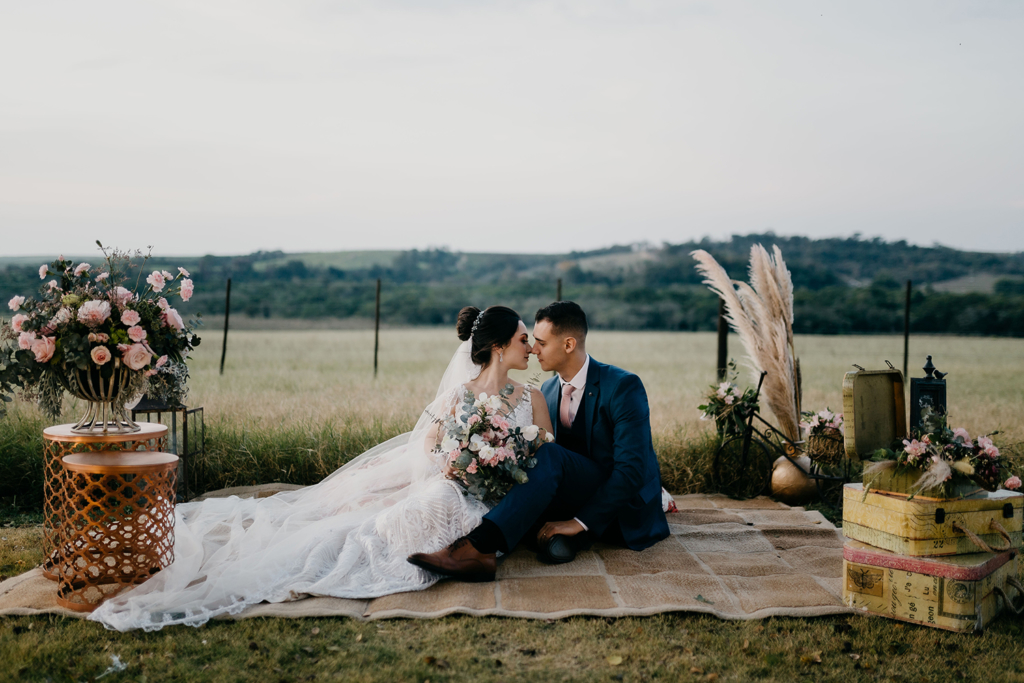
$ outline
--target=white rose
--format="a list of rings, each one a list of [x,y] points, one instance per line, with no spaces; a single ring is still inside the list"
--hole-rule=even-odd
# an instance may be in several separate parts
[[[479,451],[479,460],[483,462],[489,462],[495,455],[496,451],[493,447],[488,444],[484,444]]]
[[[459,441],[454,439],[450,437],[447,437],[442,440],[441,445],[441,449],[446,452],[449,452],[453,450],[460,449],[460,445]]]
[[[538,437],[539,433],[539,427],[535,425],[531,425],[523,429],[522,433],[524,437],[527,441],[533,441]]]
[[[481,449],[485,444],[484,439],[478,434],[476,434],[471,437],[469,446],[469,450],[476,452],[481,450]]]
[[[496,411],[500,409],[503,404],[502,397],[498,395],[494,395],[487,398],[487,406]]]

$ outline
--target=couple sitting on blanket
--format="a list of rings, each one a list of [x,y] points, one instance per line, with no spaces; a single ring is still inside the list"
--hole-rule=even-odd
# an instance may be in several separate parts
[[[218,615],[238,612],[255,603],[291,600],[313,595],[363,599],[429,587],[444,577],[469,581],[494,580],[497,553],[509,553],[522,539],[546,563],[569,562],[595,539],[639,551],[668,536],[658,464],[652,445],[648,403],[643,385],[637,376],[593,359],[586,352],[587,318],[577,303],[556,302],[537,311],[531,344],[525,323],[509,307],[463,308],[457,327],[462,344],[449,364],[433,402],[426,408],[413,431],[371,448],[314,486],[261,499],[217,498],[176,506],[175,562],[145,583],[100,605],[89,617],[117,630],[156,629],[175,622],[197,626]],[[493,508],[466,493],[438,449],[438,416],[453,415],[466,393],[496,395],[509,383],[513,389],[506,418],[512,428],[536,425],[554,435],[554,442],[541,445],[526,483],[518,484]],[[510,381],[507,371],[526,369],[530,355],[535,353],[543,370],[557,373],[539,388]]]

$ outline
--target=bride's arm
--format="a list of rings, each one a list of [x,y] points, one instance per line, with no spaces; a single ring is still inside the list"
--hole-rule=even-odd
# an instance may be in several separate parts
[[[533,414],[533,424],[537,426],[542,430],[541,435],[542,443],[546,440],[545,436],[553,431],[549,410],[544,397],[541,391],[535,387],[531,387],[532,396],[531,399]]]

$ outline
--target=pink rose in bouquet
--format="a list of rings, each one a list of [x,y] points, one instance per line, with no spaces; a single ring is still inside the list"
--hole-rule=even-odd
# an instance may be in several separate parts
[[[11,322],[11,327],[14,332],[21,332],[23,324],[28,320],[29,320],[29,316],[22,314],[17,314],[12,317]]]
[[[146,367],[150,362],[152,355],[144,344],[136,343],[127,347],[123,352],[122,360],[131,370],[140,370]]]
[[[10,310],[17,311],[25,301],[25,297],[21,296],[14,296],[8,303]]]
[[[36,338],[36,333],[28,331],[24,331],[19,334],[18,340],[19,348],[23,350],[29,350]]]
[[[98,366],[102,366],[111,360],[112,355],[108,348],[104,346],[96,346],[91,350],[90,355],[93,362]]]
[[[55,339],[52,337],[44,336],[34,341],[30,349],[35,356],[36,362],[43,363],[48,362],[53,356],[55,349]]]
[[[182,319],[175,309],[169,307],[164,310],[162,317],[164,324],[178,331],[182,331],[184,328],[184,324]]]
[[[96,327],[102,324],[110,317],[111,311],[111,307],[109,301],[96,300],[92,300],[84,303],[78,310],[78,320],[90,327]]]
[[[1005,480],[1004,487],[1009,490],[1016,490],[1020,488],[1022,483],[1020,477],[1014,475]]]

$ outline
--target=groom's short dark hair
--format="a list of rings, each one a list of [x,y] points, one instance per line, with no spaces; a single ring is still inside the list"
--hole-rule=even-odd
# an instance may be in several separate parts
[[[554,333],[560,335],[573,336],[579,343],[585,340],[588,330],[587,318],[582,308],[573,301],[557,301],[538,310],[535,316],[535,322],[546,320],[551,323]]]

